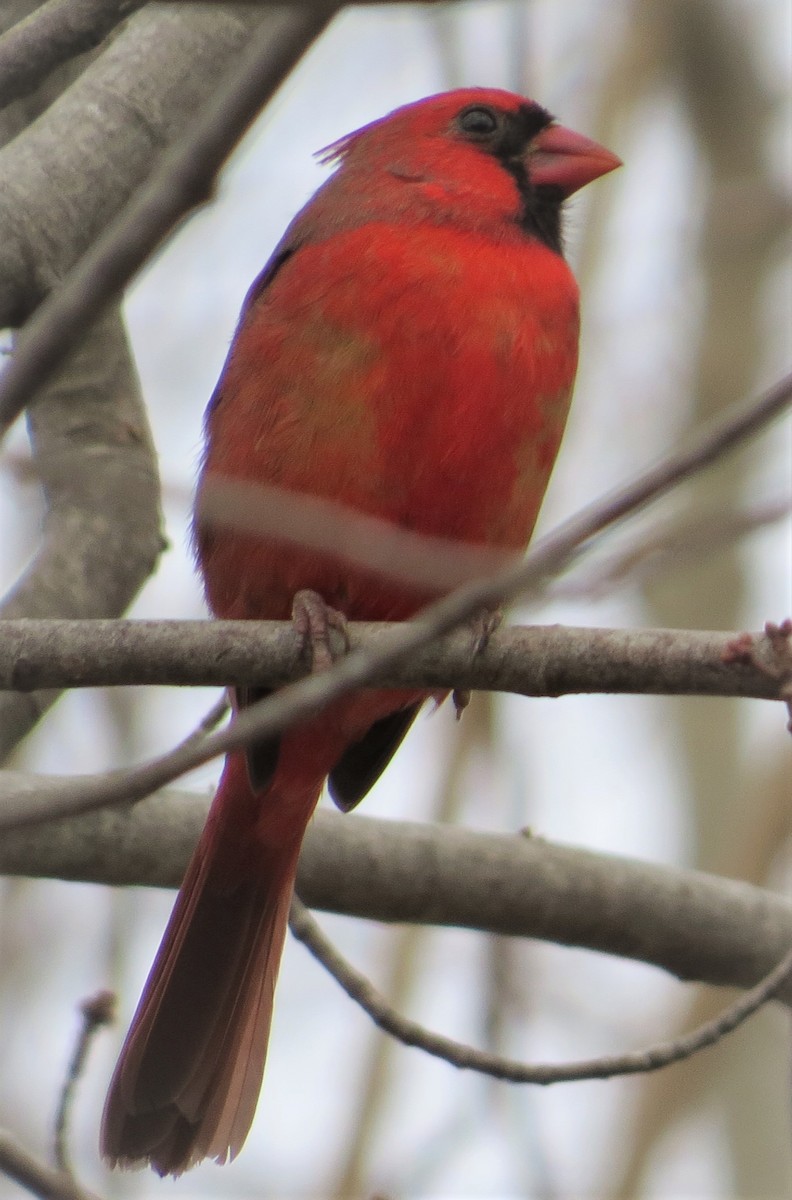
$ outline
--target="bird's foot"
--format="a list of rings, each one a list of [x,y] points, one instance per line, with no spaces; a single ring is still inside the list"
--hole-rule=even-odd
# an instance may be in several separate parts
[[[346,616],[340,611],[329,606],[320,594],[309,589],[303,589],[295,594],[292,606],[292,618],[295,630],[302,640],[305,647],[310,649],[312,670],[318,672],[330,668],[339,656],[331,642],[330,631],[334,630],[340,633],[344,644],[342,654],[349,650],[349,636]]]

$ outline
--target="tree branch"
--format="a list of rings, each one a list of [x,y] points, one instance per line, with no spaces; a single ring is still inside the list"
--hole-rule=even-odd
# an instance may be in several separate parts
[[[40,1162],[22,1148],[13,1136],[5,1130],[0,1129],[0,1172],[12,1179],[28,1192],[42,1200],[99,1200],[95,1194],[84,1189],[67,1175]]]
[[[780,990],[792,970],[792,949],[764,979],[711,1020],[682,1036],[636,1051],[584,1060],[547,1064],[528,1063],[478,1049],[436,1033],[398,1013],[365,976],[352,966],[325,935],[306,907],[295,897],[292,902],[289,925],[293,934],[332,976],[350,998],[362,1008],[378,1027],[402,1043],[419,1049],[460,1069],[469,1069],[499,1080],[520,1084],[550,1085],[556,1083],[609,1078],[654,1071],[689,1058],[722,1039],[743,1023]]]
[[[165,154],[151,178],[113,224],[99,235],[64,285],[51,293],[19,338],[15,355],[0,380],[0,437],[9,428],[36,388],[42,385],[108,303],[119,294],[156,247],[185,214],[210,198],[216,174],[255,116],[334,14],[337,6],[327,3],[304,9],[282,10],[270,16],[234,65],[231,79],[226,81],[200,113],[190,133]]]
[[[157,463],[139,385],[120,313],[108,313],[29,407],[27,415],[33,479],[41,485],[45,507],[41,542],[22,576],[0,604],[0,617],[115,617],[122,613],[152,570],[161,549]],[[3,165],[21,164],[15,151],[49,119],[50,107],[87,65],[84,55],[51,74],[36,94],[0,111],[0,142],[15,144],[0,155]],[[6,757],[56,699],[55,691],[0,694],[0,761]],[[25,24],[25,9],[36,8],[36,0],[10,0],[0,16],[0,28],[17,19],[16,29]],[[26,212],[19,209],[14,232],[8,231],[11,246],[26,227]],[[40,249],[22,256],[35,276],[36,254],[48,254]],[[63,224],[63,196],[58,196],[58,221]],[[0,259],[4,260],[9,245],[0,238]],[[73,11],[77,20],[81,11],[79,1]],[[1,278],[0,291],[10,281]]]
[[[11,102],[32,94],[51,72],[66,61],[98,46],[118,24],[143,4],[146,0],[49,0],[32,14],[20,21],[0,38],[0,110]]]
[[[369,678],[374,685],[503,691],[528,696],[557,696],[580,693],[679,694],[783,699],[783,681],[774,675],[773,640],[768,635],[680,630],[627,630],[550,626],[503,627],[493,632],[483,650],[473,654],[471,633],[459,628]],[[0,689],[20,689],[141,685],[281,687],[307,674],[302,642],[289,622],[216,621],[0,620]],[[411,627],[409,623],[381,624],[350,623],[349,648],[367,653],[378,651]],[[751,656],[734,655],[734,646],[747,638],[751,643]],[[341,635],[331,631],[331,644],[341,652]]]
[[[792,945],[792,903],[768,891],[733,880],[552,844],[535,837],[474,832],[466,829],[341,815],[321,809],[310,824],[301,855],[297,886],[301,899],[312,908],[380,921],[451,926],[588,948],[656,965],[683,980],[752,988],[779,963]],[[177,886],[206,817],[210,798],[165,791],[126,812],[107,810],[5,834],[0,844],[0,873],[30,875],[121,885]],[[792,1005],[792,985],[787,982],[778,997]]]
[[[115,994],[109,991],[103,990],[81,1002],[79,1007],[81,1018],[80,1027],[60,1093],[54,1128],[54,1156],[56,1167],[69,1179],[75,1179],[71,1165],[68,1143],[69,1126],[76,1086],[83,1073],[91,1044],[100,1029],[111,1024],[115,1017]]]
[[[699,570],[707,560],[731,550],[743,539],[775,523],[789,519],[792,509],[792,495],[786,494],[742,509],[730,508],[681,514],[672,519],[660,519],[652,527],[639,530],[625,545],[569,578],[560,579],[551,588],[553,598],[600,598],[630,583],[641,586],[662,579],[665,584],[671,573],[688,568]]]
[[[196,112],[205,105],[256,31],[277,24],[272,14],[244,5],[150,4],[129,21],[126,27],[26,132],[1,150],[0,169],[5,185],[0,193],[0,328],[21,325],[57,282],[63,278],[148,177],[162,153],[194,125]]]
[[[31,564],[0,604],[0,616],[10,618],[81,618],[117,616],[124,611],[152,571],[163,546],[160,519],[157,462],[138,381],[120,314],[111,311],[95,324],[87,338],[27,412],[31,439],[46,504],[42,541]],[[53,691],[32,690],[28,695],[0,693],[0,758],[1,762],[57,697]]]

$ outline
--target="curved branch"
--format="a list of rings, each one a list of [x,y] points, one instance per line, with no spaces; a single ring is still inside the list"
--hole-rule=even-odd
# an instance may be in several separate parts
[[[768,891],[733,880],[552,844],[533,837],[474,832],[466,829],[341,815],[320,809],[308,830],[300,859],[298,893],[313,908],[381,921],[452,926],[583,947],[655,965],[684,980],[745,988],[753,987],[779,963],[792,945],[792,903]],[[109,810],[5,834],[0,844],[0,872],[123,885],[178,886],[208,811],[209,798],[165,791],[125,812]],[[778,998],[792,1005],[792,983],[786,982]]]
[[[543,1085],[648,1073],[687,1059],[719,1041],[740,1026],[780,990],[792,971],[792,950],[788,951],[780,963],[753,988],[733,1002],[714,1018],[686,1034],[641,1050],[583,1060],[545,1064],[528,1063],[485,1051],[436,1033],[397,1012],[365,976],[354,967],[325,935],[306,907],[295,897],[292,902],[289,922],[292,933],[330,974],[349,997],[360,1006],[379,1028],[404,1044],[419,1049],[460,1069],[467,1069],[510,1083]]]

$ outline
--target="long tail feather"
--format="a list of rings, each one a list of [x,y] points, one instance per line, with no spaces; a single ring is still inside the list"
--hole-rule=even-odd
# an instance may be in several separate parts
[[[261,843],[255,816],[270,804],[270,795],[253,798],[243,771],[226,770],[206,829],[193,856],[114,1073],[104,1111],[101,1140],[103,1156],[113,1165],[132,1166],[149,1162],[161,1174],[179,1174],[207,1156],[222,1162],[238,1153],[252,1123],[264,1069],[276,981],[284,940],[304,821],[292,837]],[[309,814],[313,803],[299,805]]]

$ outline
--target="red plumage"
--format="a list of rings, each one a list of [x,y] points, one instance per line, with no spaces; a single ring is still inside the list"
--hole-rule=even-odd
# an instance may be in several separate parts
[[[470,89],[423,99],[343,139],[324,153],[339,168],[292,223],[250,294],[207,416],[207,448],[198,497],[207,498],[214,480],[242,481],[326,499],[409,530],[479,547],[518,551],[530,538],[563,430],[577,362],[578,289],[560,251],[560,204],[574,190],[619,164],[610,152],[564,129],[535,103],[495,89]],[[125,1165],[147,1160],[161,1173],[179,1173],[206,1156],[222,1161],[239,1151],[253,1117],[264,1065],[275,984],[300,844],[326,777],[342,808],[356,804],[387,764],[427,693],[377,690],[350,695],[266,746],[229,756],[208,821],[190,866],[114,1075],[103,1119],[102,1149],[108,1160]],[[433,591],[379,575],[336,554],[197,521],[196,542],[210,608],[220,618],[288,619],[296,593],[309,589],[351,619],[399,620],[411,617]]]

